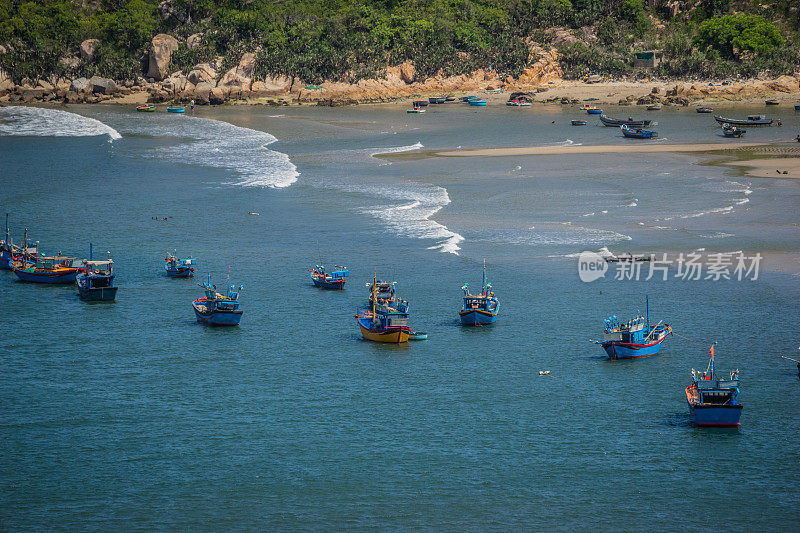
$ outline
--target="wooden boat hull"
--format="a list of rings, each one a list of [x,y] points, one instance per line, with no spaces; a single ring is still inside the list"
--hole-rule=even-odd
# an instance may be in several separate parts
[[[736,126],[768,126],[772,125],[773,121],[772,119],[758,120],[750,120],[732,119],[720,116],[713,116],[717,122],[721,124],[728,124]]]
[[[243,312],[242,310],[228,310],[224,311],[218,310],[210,310],[205,306],[193,301],[192,305],[198,321],[211,326],[238,326]]]
[[[650,125],[652,121],[647,119],[643,120],[624,120],[611,118],[601,114],[600,119],[604,126],[611,127],[619,127],[624,125],[635,128],[642,128],[646,127]]]
[[[656,355],[660,352],[661,345],[668,335],[668,334],[654,342],[643,344],[626,343],[619,341],[606,341],[601,343],[609,358],[613,360],[626,359],[633,359],[644,358]]]
[[[13,270],[20,280],[34,283],[57,284],[71,284],[75,283],[77,275],[82,271],[79,269],[72,269],[68,272],[29,272],[23,269],[14,268]]]
[[[572,126],[583,126],[587,125],[587,121],[583,120],[572,120],[571,123]]]
[[[702,404],[692,398],[693,396],[690,391],[694,385],[688,385],[685,390],[692,423],[700,427],[738,427],[740,424],[740,419],[743,409],[741,404],[732,405]]]
[[[170,269],[165,267],[166,274],[170,277],[181,278],[194,277],[194,268],[190,267],[185,267],[174,269]]]
[[[185,108],[178,108],[168,107],[167,110],[168,113],[184,114],[185,112]]]
[[[587,114],[594,115],[599,115],[603,113],[604,112],[600,109],[587,109]]]
[[[470,100],[469,103],[470,106],[483,107],[487,106],[487,102],[482,100]]]
[[[402,328],[390,328],[384,331],[377,331],[371,330],[359,322],[359,325],[361,332],[363,338],[374,342],[389,343],[403,343],[409,341],[409,331]]]
[[[114,286],[110,287],[88,288],[85,288],[78,285],[79,293],[79,297],[85,301],[111,301],[115,300],[118,287]]]
[[[329,290],[344,290],[345,281],[344,279],[329,281],[322,280],[315,278],[312,275],[311,279],[315,286],[321,288]]]
[[[459,313],[462,325],[469,326],[476,326],[493,324],[496,322],[498,313],[496,312],[493,313],[488,311],[477,309],[471,309],[466,311],[460,311]]]

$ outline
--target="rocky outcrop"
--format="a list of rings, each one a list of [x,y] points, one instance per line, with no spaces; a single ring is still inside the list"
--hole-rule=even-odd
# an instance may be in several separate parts
[[[86,78],[82,77],[74,80],[72,82],[69,90],[78,94],[87,92],[91,92],[89,81]]]
[[[400,65],[400,77],[405,83],[410,84],[415,81],[415,68],[412,62],[406,61]]]
[[[154,79],[156,81],[160,81],[164,79],[168,76],[172,53],[178,49],[179,43],[175,38],[167,34],[159,34],[153,37],[149,54],[149,66],[147,76]]]
[[[81,43],[80,48],[80,56],[82,60],[90,61],[94,60],[96,50],[100,43],[99,39],[86,39]]]
[[[561,80],[563,76],[563,72],[558,61],[558,53],[554,50],[547,51],[537,47],[530,49],[529,58],[529,65],[523,71],[516,83],[517,86],[536,86]]]
[[[88,80],[88,84],[92,93],[110,95],[117,93],[119,90],[116,84],[113,80],[95,76]]]
[[[279,96],[287,94],[291,91],[292,84],[292,80],[285,76],[277,76],[275,77],[269,77],[262,81],[254,81],[251,86],[250,94],[251,98],[261,98],[271,96]]]
[[[249,94],[251,87],[253,74],[255,67],[255,53],[245,53],[240,60],[238,65],[224,74],[217,84],[217,86],[226,96],[231,93],[241,96],[245,96]]]
[[[201,44],[203,35],[202,33],[196,33],[189,36],[186,41],[187,48],[191,49],[195,49]]]
[[[216,71],[211,66],[209,63],[202,63],[197,65],[191,70],[187,76],[187,81],[195,85],[204,82],[215,82],[217,75]]]

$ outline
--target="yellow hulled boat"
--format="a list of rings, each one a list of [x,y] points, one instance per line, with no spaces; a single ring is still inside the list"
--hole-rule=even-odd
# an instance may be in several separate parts
[[[374,342],[393,343],[399,343],[408,342],[411,329],[409,322],[409,307],[408,302],[394,296],[393,285],[379,282],[375,276],[374,283],[370,285],[370,303],[371,309],[362,311],[355,316],[359,325],[363,338]],[[378,289],[385,286],[392,288],[390,297],[380,297],[384,295],[376,293]]]

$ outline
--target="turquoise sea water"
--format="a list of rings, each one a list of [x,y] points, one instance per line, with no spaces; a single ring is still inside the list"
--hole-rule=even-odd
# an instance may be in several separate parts
[[[697,164],[705,158],[678,154],[623,154],[455,159],[432,157],[434,150],[459,147],[624,143],[617,129],[567,126],[580,113],[558,107],[469,109],[455,105],[412,116],[399,107],[198,109],[194,117],[136,113],[117,107],[73,107],[70,111],[0,108],[0,208],[10,214],[15,240],[26,226],[43,251],[87,256],[90,241],[97,256],[112,251],[120,290],[114,304],[87,304],[77,299],[75,288],[27,285],[0,271],[3,343],[0,353],[0,523],[3,529],[390,529],[493,530],[796,529],[800,491],[799,383],[793,365],[778,356],[797,353],[800,291],[794,257],[800,252],[800,182],[749,178],[734,170]],[[615,252],[761,252],[768,257],[756,281],[579,281],[575,253],[606,247]],[[684,391],[690,369],[706,366],[708,343],[717,340],[717,367],[741,370],[743,413],[741,430],[699,430],[690,426]],[[366,284],[375,270],[411,302],[413,328],[429,332],[429,340],[402,347],[362,342],[353,315],[366,298]],[[652,315],[693,341],[671,337],[657,358],[611,363],[591,340],[602,335],[602,318],[644,312],[644,294],[650,294]],[[196,323],[190,305],[206,272],[222,285],[230,267],[231,282],[243,283],[241,327],[215,330]],[[465,329],[457,325],[462,283],[479,284],[483,257],[503,314],[491,328]],[[710,116],[664,110],[657,115],[660,143],[724,141]],[[347,264],[352,274],[346,292],[326,292],[312,288],[306,269],[319,262]],[[201,262],[196,280],[166,279],[162,267],[165,252],[174,249]],[[795,136],[800,120],[785,110],[782,127],[749,130],[747,141],[781,141]]]

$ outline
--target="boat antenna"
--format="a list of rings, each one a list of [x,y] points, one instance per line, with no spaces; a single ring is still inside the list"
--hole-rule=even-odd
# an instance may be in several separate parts
[[[24,264],[26,257],[27,259],[27,252],[28,248],[27,239],[28,232],[27,228],[25,228],[24,233],[24,241],[23,258],[23,262]]]
[[[8,243],[9,239],[9,230],[8,221],[9,215],[10,214],[6,213],[5,227],[6,231],[6,243]]]
[[[646,295],[646,323],[648,326],[648,328],[650,324],[649,315],[649,295]]]
[[[89,260],[92,261],[93,259],[93,246],[91,242],[90,243],[90,251]]]
[[[376,270],[375,268],[374,275],[374,281],[372,285],[372,291],[373,295],[372,302],[372,316],[373,326],[374,328],[375,318],[375,307],[376,295],[376,291],[377,277]]]
[[[486,278],[485,274],[486,268],[486,261],[484,257],[483,262],[483,269],[482,284],[483,296],[487,295],[486,294]]]

